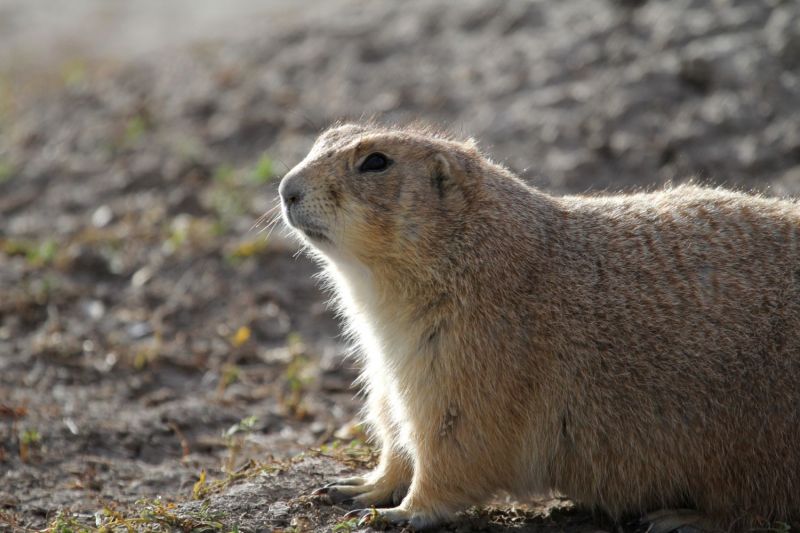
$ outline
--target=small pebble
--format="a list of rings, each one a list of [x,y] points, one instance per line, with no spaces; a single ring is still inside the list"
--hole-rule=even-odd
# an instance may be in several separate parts
[[[100,228],[106,227],[110,223],[113,218],[113,213],[109,206],[105,205],[102,205],[95,210],[91,217],[92,223],[95,227]]]

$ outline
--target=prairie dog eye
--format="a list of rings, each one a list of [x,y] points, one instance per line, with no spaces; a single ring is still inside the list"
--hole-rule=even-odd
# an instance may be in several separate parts
[[[368,155],[359,167],[359,172],[381,172],[387,169],[392,163],[390,159],[382,153],[376,152]]]

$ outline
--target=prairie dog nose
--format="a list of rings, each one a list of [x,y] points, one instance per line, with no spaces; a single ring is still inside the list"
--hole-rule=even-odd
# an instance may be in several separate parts
[[[289,207],[301,201],[304,194],[302,188],[302,184],[299,176],[288,173],[282,180],[279,186],[279,194],[284,204]]]

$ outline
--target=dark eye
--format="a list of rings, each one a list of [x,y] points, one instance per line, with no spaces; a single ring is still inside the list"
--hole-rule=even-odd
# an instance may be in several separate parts
[[[375,153],[368,155],[359,168],[359,172],[381,172],[387,169],[392,162],[388,157],[381,153]]]

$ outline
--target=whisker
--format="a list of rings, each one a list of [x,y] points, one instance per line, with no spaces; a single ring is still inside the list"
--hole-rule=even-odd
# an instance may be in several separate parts
[[[260,229],[258,233],[260,234],[274,226],[277,222],[281,220],[282,217],[280,213],[273,217],[270,221],[270,222]]]
[[[260,226],[266,218],[268,216],[266,212],[259,217],[249,229],[248,231],[252,231],[256,228]]]
[[[266,234],[265,240],[268,239],[276,227],[280,227],[281,225],[282,219],[277,219],[270,223],[271,224],[260,231],[259,230],[259,234],[264,233],[262,232],[267,231],[267,236]]]
[[[275,222],[278,222],[282,220],[279,216],[277,221],[272,223],[270,229],[265,238],[265,240],[269,240],[270,237],[276,227],[280,226],[280,224]]]
[[[280,201],[276,201],[275,205],[274,205],[266,211],[262,217],[266,217],[267,215],[271,213],[276,209],[278,209],[281,205]]]
[[[251,230],[260,225],[271,213],[272,209],[264,213],[259,217],[251,228],[250,227]]]
[[[280,207],[279,203],[274,206],[261,215],[251,227],[248,231],[252,231],[261,225],[275,210]]]

